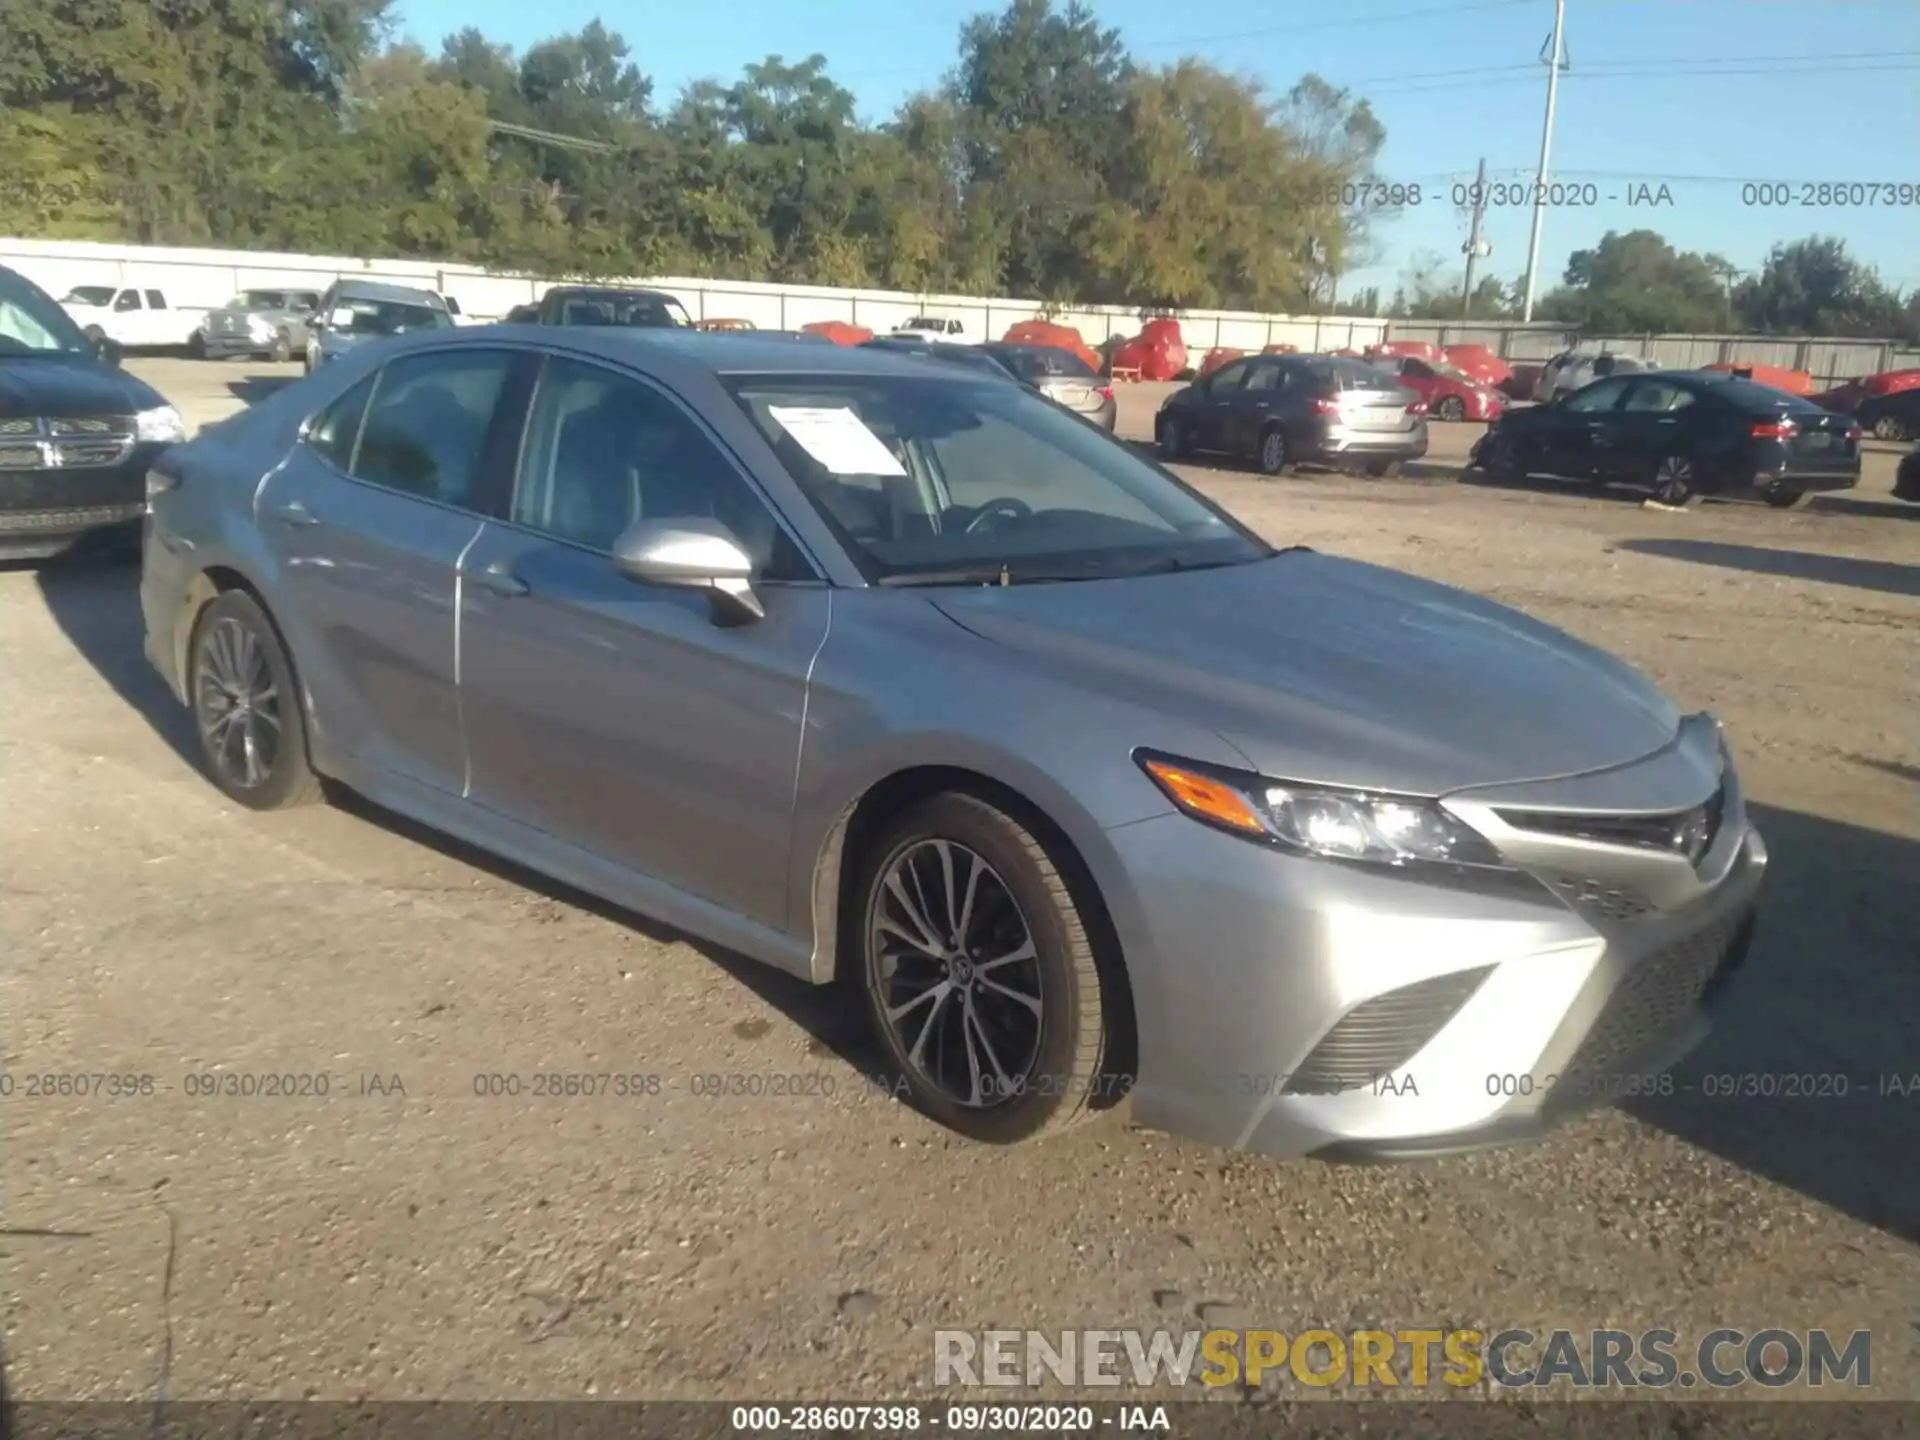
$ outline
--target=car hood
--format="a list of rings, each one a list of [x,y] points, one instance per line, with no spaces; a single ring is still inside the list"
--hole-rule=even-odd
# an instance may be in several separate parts
[[[1650,681],[1619,660],[1536,620],[1475,595],[1378,567],[1299,549],[1253,564],[1132,579],[987,588],[933,595],[933,603],[963,628],[1043,661],[1050,676],[1147,705],[1218,733],[1265,775],[1309,782],[1433,796],[1480,785],[1588,773],[1641,758],[1672,741],[1681,717]]]
[[[0,418],[81,416],[88,415],[131,414],[166,403],[158,393],[136,378],[87,356],[74,355],[57,357],[0,357]]]

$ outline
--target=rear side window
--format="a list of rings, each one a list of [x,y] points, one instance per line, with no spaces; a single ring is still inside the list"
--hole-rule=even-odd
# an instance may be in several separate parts
[[[411,355],[395,361],[380,371],[351,472],[356,478],[443,504],[471,509],[477,492],[481,462],[496,402],[513,359],[510,351],[461,349]]]
[[[351,473],[354,449],[376,378],[369,375],[338,398],[315,418],[308,428],[306,442],[310,449],[344,473]]]
[[[1749,380],[1730,379],[1716,383],[1713,387],[1716,394],[1743,411],[1773,413],[1783,411],[1790,414],[1824,416],[1829,412],[1803,397]]]
[[[145,290],[145,296],[147,308],[157,310],[163,310],[167,308],[167,303],[162,292],[154,289]]]

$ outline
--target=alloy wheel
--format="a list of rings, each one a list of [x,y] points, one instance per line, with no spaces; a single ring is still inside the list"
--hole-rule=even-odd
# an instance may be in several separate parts
[[[1284,432],[1277,427],[1267,431],[1261,438],[1259,460],[1261,470],[1268,475],[1278,474],[1287,464],[1287,442]]]
[[[907,1064],[921,1079],[958,1104],[983,1110],[1022,1097],[1039,1054],[1044,1010],[1039,959],[1031,930],[1008,884],[982,856],[958,842],[935,838],[908,843],[881,869],[868,906],[867,974],[882,1016]]]
[[[1442,399],[1435,412],[1437,419],[1447,422],[1456,422],[1465,419],[1465,405],[1458,396],[1449,396]]]
[[[1901,419],[1893,415],[1882,415],[1875,420],[1873,430],[1875,437],[1883,440],[1900,441],[1907,438],[1905,426]]]
[[[1694,493],[1695,470],[1691,461],[1684,456],[1675,454],[1664,457],[1657,466],[1654,477],[1654,496],[1660,503],[1676,507],[1685,505]]]
[[[195,714],[209,756],[225,780],[238,789],[253,791],[271,779],[279,756],[282,732],[281,698],[265,652],[251,627],[228,615],[208,626],[200,638],[195,675]]]

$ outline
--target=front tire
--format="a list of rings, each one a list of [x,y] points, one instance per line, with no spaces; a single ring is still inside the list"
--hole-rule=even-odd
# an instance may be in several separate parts
[[[291,342],[290,337],[286,332],[282,331],[276,334],[269,351],[269,359],[275,363],[286,363],[291,357]]]
[[[310,803],[322,796],[321,782],[309,763],[300,692],[290,661],[273,624],[257,601],[245,591],[232,589],[208,604],[197,617],[189,649],[188,690],[203,761],[209,777],[226,796],[247,808],[264,811]]]
[[[1167,416],[1160,419],[1157,438],[1159,451],[1162,458],[1172,462],[1185,458],[1190,448],[1184,425],[1177,416]]]
[[[1909,438],[1906,425],[1900,417],[1892,414],[1882,414],[1873,421],[1872,432],[1875,437],[1882,440],[1900,442]]]
[[[1281,475],[1291,462],[1290,450],[1285,430],[1280,425],[1272,425],[1261,435],[1256,457],[1257,466],[1261,474],[1271,477]]]
[[[1035,835],[1013,816],[974,796],[952,791],[931,797],[901,814],[874,839],[860,873],[859,980],[870,1020],[895,1069],[922,1112],[971,1139],[994,1144],[1016,1143],[1067,1128],[1095,1108],[1108,1049],[1105,996],[1087,925],[1058,867]]]

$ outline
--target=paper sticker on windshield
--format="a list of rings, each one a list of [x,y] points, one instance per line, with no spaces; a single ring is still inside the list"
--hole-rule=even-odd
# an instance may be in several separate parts
[[[845,408],[768,406],[770,415],[805,451],[832,474],[851,476],[905,476],[907,472],[886,445],[870,430],[853,410]]]

